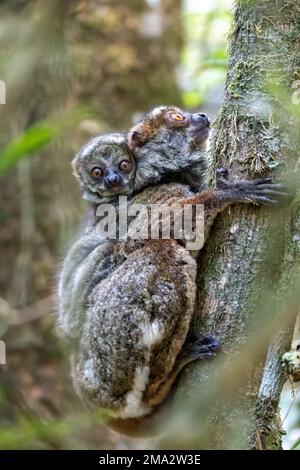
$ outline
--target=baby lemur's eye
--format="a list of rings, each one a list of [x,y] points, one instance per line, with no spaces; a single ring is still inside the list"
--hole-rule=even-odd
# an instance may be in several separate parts
[[[175,121],[184,121],[185,119],[185,118],[182,114],[178,113],[172,113],[169,115],[170,119],[171,119]]]
[[[123,160],[119,165],[119,169],[122,171],[128,171],[130,170],[132,166],[130,161],[128,160]]]
[[[102,177],[103,175],[103,171],[102,169],[98,167],[94,167],[91,171],[91,175],[95,178],[98,179]]]

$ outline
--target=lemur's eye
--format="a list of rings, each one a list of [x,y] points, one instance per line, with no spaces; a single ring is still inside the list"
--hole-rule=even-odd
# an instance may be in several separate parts
[[[185,118],[182,114],[178,113],[174,113],[170,114],[170,119],[174,120],[175,121],[184,121],[185,119]]]
[[[103,171],[102,169],[98,167],[94,167],[91,171],[91,175],[95,178],[98,179],[102,177],[103,175]]]
[[[120,170],[125,172],[130,170],[132,166],[130,161],[128,160],[122,160],[124,161],[120,162],[119,167]]]

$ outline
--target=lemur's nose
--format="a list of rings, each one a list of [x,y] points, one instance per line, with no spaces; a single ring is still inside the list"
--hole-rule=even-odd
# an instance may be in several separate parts
[[[122,181],[122,180],[119,174],[112,170],[109,170],[108,173],[105,178],[105,182],[107,186],[112,187],[116,187],[120,185]]]
[[[194,123],[201,126],[202,128],[211,126],[210,125],[210,121],[208,117],[205,113],[194,113],[191,118],[193,123]]]

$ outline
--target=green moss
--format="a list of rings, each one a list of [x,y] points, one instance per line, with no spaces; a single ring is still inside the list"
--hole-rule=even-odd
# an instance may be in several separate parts
[[[257,403],[256,412],[258,419],[257,428],[257,432],[260,438],[260,442],[257,442],[257,448],[259,449],[262,447],[263,450],[277,450],[282,448],[282,438],[281,421],[276,400],[267,402],[263,399]]]
[[[239,62],[230,70],[228,87],[227,88],[229,93],[232,98],[243,98],[246,92],[247,93],[253,89],[256,90],[257,88],[255,79],[253,80],[255,72],[259,69],[259,64],[255,61],[250,61],[246,62],[243,60]]]

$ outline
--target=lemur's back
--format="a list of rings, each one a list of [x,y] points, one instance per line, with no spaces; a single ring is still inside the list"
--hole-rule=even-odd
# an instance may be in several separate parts
[[[194,298],[194,291],[189,287],[194,285],[196,270],[195,261],[186,250],[173,240],[130,240],[114,243],[110,261],[115,268],[113,272],[95,286],[88,299],[88,308],[83,326],[79,348],[73,361],[73,380],[78,391],[87,403],[114,410],[121,417],[135,417],[148,413],[155,404],[160,401],[159,391],[171,373],[178,353],[187,334]],[[192,194],[188,186],[176,184],[171,184],[147,189],[130,200],[129,207],[135,204],[158,204],[174,197],[186,197]],[[189,296],[184,294],[189,288]]]

